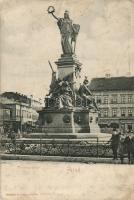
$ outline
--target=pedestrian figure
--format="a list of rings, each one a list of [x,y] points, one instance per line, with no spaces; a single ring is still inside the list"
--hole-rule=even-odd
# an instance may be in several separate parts
[[[134,164],[134,134],[132,132],[131,139],[130,152],[130,160],[131,164]]]
[[[11,140],[11,130],[8,130],[7,134],[7,138],[10,138]]]
[[[22,135],[20,129],[18,129],[18,138],[22,138]]]
[[[125,143],[125,134],[122,132],[120,136],[119,143],[119,147],[118,151],[120,156],[121,164],[123,164],[124,160],[124,154],[126,153],[126,149],[125,146],[126,148]]]
[[[110,140],[111,141],[111,145],[113,153],[113,158],[114,160],[118,159],[117,150],[118,150],[119,142],[120,135],[117,131],[115,127],[113,130],[112,136]]]
[[[128,131],[126,136],[125,139],[124,143],[126,146],[127,155],[128,159],[128,163],[130,164],[131,158],[130,160],[131,152],[131,141],[132,143],[131,138],[131,133],[132,132]]]
[[[12,131],[10,137],[13,144],[14,145],[16,145],[16,136],[14,131]]]

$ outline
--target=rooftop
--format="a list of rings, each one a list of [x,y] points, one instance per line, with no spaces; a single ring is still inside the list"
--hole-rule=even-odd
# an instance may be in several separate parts
[[[132,77],[127,77],[124,76],[120,77],[110,77],[106,78],[108,77],[98,78],[93,78],[90,83],[89,87],[91,91],[116,91],[125,90],[129,91],[134,90],[134,76]]]

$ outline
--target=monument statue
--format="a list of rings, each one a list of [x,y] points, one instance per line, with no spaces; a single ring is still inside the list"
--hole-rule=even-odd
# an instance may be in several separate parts
[[[47,134],[51,137],[52,134],[55,137],[59,137],[75,138],[79,137],[79,133],[82,133],[82,137],[87,137],[87,133],[96,132],[96,127],[99,128],[95,120],[97,116],[98,109],[93,96],[89,88],[89,82],[87,76],[81,84],[81,64],[75,53],[76,41],[80,29],[80,25],[76,24],[70,19],[69,12],[65,11],[63,18],[59,18],[54,14],[55,10],[53,6],[49,6],[47,12],[53,16],[57,20],[57,24],[60,31],[61,37],[61,44],[63,53],[61,54],[59,59],[55,63],[57,66],[57,71],[55,72],[50,62],[49,63],[52,73],[52,77],[50,85],[49,92],[45,97],[45,106],[39,113],[39,121],[41,125]]]
[[[48,12],[50,15],[51,13],[53,17],[57,20],[57,24],[60,30],[61,38],[61,44],[63,52],[63,54],[67,54],[71,55],[75,53],[76,43],[76,39],[80,29],[80,25],[78,24],[73,24],[73,22],[70,18],[69,16],[69,12],[67,11],[65,11],[64,16],[64,18],[60,18],[56,17],[54,13],[55,11],[54,7],[53,6],[49,6],[48,8]]]

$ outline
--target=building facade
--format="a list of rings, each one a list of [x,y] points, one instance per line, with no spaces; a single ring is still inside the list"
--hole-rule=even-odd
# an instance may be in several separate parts
[[[4,131],[5,132],[6,132],[12,129],[13,130],[16,132],[21,131],[26,132],[31,131],[31,129],[35,127],[38,120],[38,113],[36,109],[31,106],[31,101],[28,99],[27,101],[25,96],[25,99],[23,94],[22,96],[23,98],[19,97],[19,102],[17,99],[16,95],[14,99],[13,95],[13,93],[11,98],[10,99],[6,92],[6,95],[1,95],[1,99],[0,118],[0,126],[3,127]],[[11,93],[10,94],[11,96]],[[24,99],[24,102],[23,100]]]
[[[96,102],[100,110],[99,119],[99,124],[103,132],[106,132],[115,127],[118,128],[125,130],[123,131],[130,130],[134,130],[134,77],[106,77],[104,78],[96,78],[92,79],[90,85],[90,89],[95,97]]]

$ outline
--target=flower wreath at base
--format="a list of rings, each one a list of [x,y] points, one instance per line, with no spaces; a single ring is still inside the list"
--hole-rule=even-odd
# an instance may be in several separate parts
[[[74,118],[74,122],[78,124],[80,124],[82,120],[80,116],[81,115],[75,115]]]
[[[64,115],[63,118],[63,122],[66,123],[70,123],[71,119],[72,118],[68,115]]]

